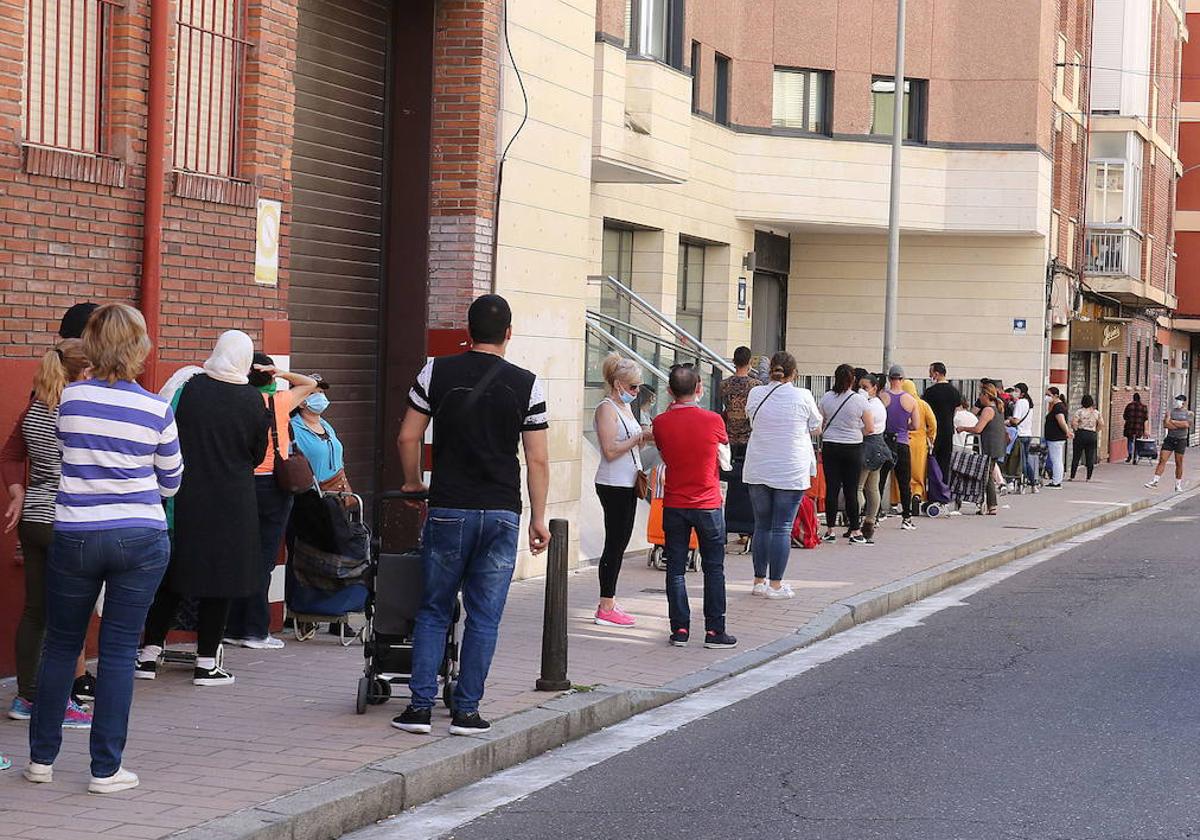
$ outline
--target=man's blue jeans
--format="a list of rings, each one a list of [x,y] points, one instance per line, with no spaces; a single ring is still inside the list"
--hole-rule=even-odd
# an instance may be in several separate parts
[[[519,515],[510,511],[431,508],[425,525],[423,547],[424,587],[422,605],[415,622],[411,688],[413,708],[431,709],[438,694],[438,672],[445,656],[445,645],[457,595],[461,587],[466,616],[460,656],[460,671],[453,701],[456,713],[477,713],[496,646],[498,631],[515,565],[519,531]]]
[[[690,535],[693,529],[697,533],[701,557],[701,567],[704,577],[704,610],[706,631],[725,632],[726,595],[724,567],[726,536],[722,509],[701,510],[669,507],[664,509],[663,524],[665,540],[666,584],[671,630],[690,629],[690,608],[686,585],[686,569],[689,550]]]
[[[801,490],[782,490],[759,484],[750,484],[749,491],[753,508],[755,529],[752,544],[752,558],[755,578],[782,581],[790,557],[792,527],[805,492]]]
[[[149,609],[167,567],[169,556],[168,532],[144,527],[79,532],[56,531],[47,563],[46,588],[46,632],[29,735],[31,762],[52,765],[61,748],[63,719],[74,680],[75,664],[86,637],[89,620],[103,584],[105,595],[99,641],[99,657],[93,721],[90,736],[91,774],[99,779],[111,776],[120,769],[133,693],[133,675],[138,640]]]

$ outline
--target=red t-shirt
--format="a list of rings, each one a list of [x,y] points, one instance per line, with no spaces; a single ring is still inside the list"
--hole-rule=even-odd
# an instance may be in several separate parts
[[[654,441],[667,468],[664,495],[664,507],[709,510],[722,507],[718,467],[718,444],[729,443],[724,421],[720,415],[691,404],[676,404],[653,420]]]

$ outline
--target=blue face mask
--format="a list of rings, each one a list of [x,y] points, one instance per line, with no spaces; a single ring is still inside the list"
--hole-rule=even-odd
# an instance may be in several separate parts
[[[307,409],[319,415],[323,413],[328,408],[330,404],[329,398],[322,393],[317,393],[307,398],[304,404]]]
[[[636,399],[636,395],[627,392],[623,392],[620,396],[623,403],[627,405],[633,403]]]

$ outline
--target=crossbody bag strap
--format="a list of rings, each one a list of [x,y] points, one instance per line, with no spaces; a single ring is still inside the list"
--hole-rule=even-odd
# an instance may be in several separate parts
[[[780,382],[766,395],[756,408],[750,419],[752,425],[762,407],[779,388],[787,384]]]
[[[838,407],[826,423],[826,429],[830,425],[844,407],[853,396],[854,392],[852,390]]]
[[[270,432],[273,448],[273,452],[276,458],[279,458],[280,454],[279,442],[278,437],[277,420],[275,408],[274,395],[268,395],[268,405],[270,416]]]

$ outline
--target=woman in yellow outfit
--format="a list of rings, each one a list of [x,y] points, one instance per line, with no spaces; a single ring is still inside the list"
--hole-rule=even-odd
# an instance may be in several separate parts
[[[900,387],[916,399],[918,408],[916,419],[917,429],[909,431],[909,442],[911,465],[911,492],[922,499],[926,500],[926,469],[930,451],[937,434],[937,423],[931,406],[919,397],[913,380],[905,379]]]

